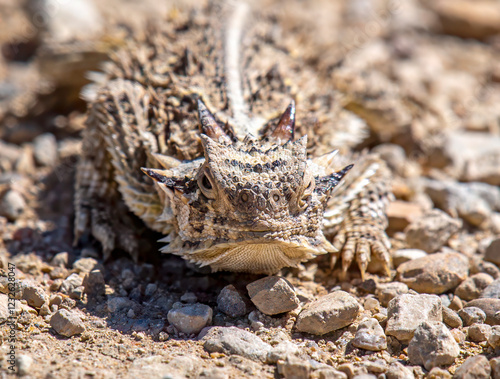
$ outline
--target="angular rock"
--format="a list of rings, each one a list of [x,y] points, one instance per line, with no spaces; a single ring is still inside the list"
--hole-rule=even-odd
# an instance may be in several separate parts
[[[50,322],[51,327],[59,334],[63,336],[70,337],[77,334],[83,333],[85,330],[85,326],[79,315],[77,313],[64,309],[60,309],[51,317]]]
[[[277,362],[278,373],[285,378],[302,379],[308,379],[310,374],[311,368],[310,363],[306,360],[301,359],[297,357],[292,356],[288,356],[285,360],[281,360]]]
[[[492,379],[500,379],[500,357],[498,357],[490,360],[491,374]]]
[[[414,364],[423,365],[425,369],[430,370],[434,367],[444,366],[448,366],[454,363],[460,352],[460,348],[449,331],[443,323],[438,321],[424,321],[416,329],[413,337],[408,346],[408,355],[410,362]]]
[[[423,293],[441,294],[450,290],[458,286],[461,282],[467,278],[469,267],[469,263],[467,257],[459,253],[449,252],[432,254],[425,257],[404,263],[398,267],[397,271],[399,280],[408,285],[408,287],[418,292]]]
[[[388,318],[386,328],[386,334],[393,336],[402,342],[406,342],[412,339],[416,328],[424,321],[442,321],[442,306],[441,299],[435,295],[418,295],[404,294],[397,297],[390,301],[388,308]]]
[[[198,334],[206,325],[211,324],[213,312],[209,306],[202,304],[192,304],[179,308],[170,310],[167,315],[168,320],[179,332],[187,334]]]
[[[353,346],[363,349],[373,351],[378,351],[383,350],[387,348],[387,344],[386,337],[384,331],[376,319],[371,318],[361,322],[358,327],[355,337],[352,341]]]
[[[268,276],[251,283],[246,286],[251,300],[262,313],[269,315],[274,315],[290,311],[298,307],[299,301],[295,293],[294,288],[286,279],[274,276]]]
[[[492,328],[490,325],[484,324],[473,324],[468,328],[467,333],[468,340],[478,343],[485,341],[487,341],[489,337],[490,337],[492,332]]]
[[[322,297],[306,305],[297,318],[296,331],[318,335],[322,335],[344,327],[352,323],[357,317],[360,311],[360,306],[355,298],[346,292],[342,291],[336,291]]]
[[[379,300],[384,307],[386,307],[392,299],[399,295],[408,293],[409,288],[406,284],[399,282],[390,282],[388,283],[382,283],[377,286],[376,294]]]
[[[82,286],[83,282],[83,278],[78,275],[79,274],[73,273],[64,280],[61,285],[60,289],[59,289],[61,293],[69,295],[72,291],[78,287]]]
[[[210,353],[217,352],[227,354],[234,354],[242,356],[255,361],[265,362],[268,354],[271,350],[271,345],[264,342],[257,336],[250,332],[233,327],[213,327],[208,329],[202,338],[204,349]]]
[[[22,298],[27,301],[29,305],[35,308],[39,309],[43,304],[49,300],[48,296],[43,289],[30,282],[26,282],[26,286],[24,289]]]
[[[241,317],[249,312],[247,299],[245,299],[233,285],[226,285],[221,291],[217,299],[217,306],[220,311],[231,317]]]
[[[389,368],[385,374],[386,378],[389,379],[413,379],[416,377],[413,374],[412,370],[411,370],[407,367],[403,366],[400,362],[394,362],[389,365]]]
[[[486,320],[486,316],[485,312],[481,309],[477,307],[466,307],[460,310],[459,310],[458,314],[463,321],[464,325],[467,326],[471,325],[475,323],[482,323]]]
[[[124,309],[130,309],[134,306],[135,302],[131,300],[126,297],[114,297],[112,298],[108,298],[107,303],[107,307],[109,312],[113,313],[118,312]]]
[[[96,297],[101,296],[105,294],[105,281],[103,276],[100,270],[93,270],[86,274],[83,280],[83,284],[85,292],[91,297]]]
[[[490,275],[483,273],[479,273],[469,277],[458,286],[455,291],[455,294],[465,301],[469,301],[478,298],[486,287],[491,284],[494,280]]]
[[[477,356],[472,356],[466,359],[462,364],[456,371],[452,379],[467,379],[486,378],[490,378],[491,368],[487,358],[483,355],[475,355]]]
[[[387,210],[387,215],[389,223],[388,230],[395,231],[403,231],[408,225],[416,220],[423,215],[423,211],[421,205],[414,203],[407,202],[398,200],[395,200],[388,205]]]
[[[287,356],[292,355],[299,355],[300,351],[299,347],[291,341],[286,341],[286,340],[279,343],[275,346],[273,346],[272,350],[268,353],[267,357],[266,362],[270,364],[274,364],[281,360],[285,360]]]
[[[433,253],[445,245],[451,236],[459,230],[462,225],[460,221],[452,218],[444,212],[438,209],[434,209],[429,211],[413,222],[405,229],[406,241],[409,247],[423,250],[429,253]]]
[[[486,319],[485,322],[490,325],[500,325],[500,299],[485,298],[476,299],[471,301],[467,303],[467,307],[476,307],[482,309],[486,315]]]
[[[496,238],[498,239],[493,240],[487,248],[486,250],[484,259],[497,265],[498,266],[500,266],[500,238]]]

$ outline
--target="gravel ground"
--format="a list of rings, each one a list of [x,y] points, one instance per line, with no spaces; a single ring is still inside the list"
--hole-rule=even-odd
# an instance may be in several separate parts
[[[0,0],[0,269],[0,378],[12,374],[34,378],[133,377],[164,378],[238,378],[242,377],[329,378],[500,378],[500,4],[492,0],[331,1],[318,0],[306,8],[300,0],[283,3],[261,0],[261,8],[275,15],[285,42],[339,92],[342,106],[368,125],[370,134],[359,148],[375,149],[387,162],[394,176],[393,190],[396,199],[388,209],[393,265],[390,277],[380,276],[374,266],[363,280],[354,268],[341,281],[340,268],[330,269],[327,256],[269,277],[230,273],[214,273],[193,267],[178,257],[156,254],[138,263],[118,253],[104,263],[98,247],[91,241],[74,248],[72,232],[74,176],[86,106],[78,97],[87,80],[86,72],[95,69],[126,36],[125,23],[131,30],[188,6],[187,2],[110,2],[39,0],[19,2]]]

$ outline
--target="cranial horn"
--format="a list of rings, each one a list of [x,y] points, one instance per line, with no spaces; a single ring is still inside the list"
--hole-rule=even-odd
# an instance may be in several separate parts
[[[207,108],[201,99],[198,99],[197,102],[198,108],[198,112],[202,130],[203,133],[218,142],[225,142],[231,144],[232,142],[230,137],[228,136],[217,122],[211,112]]]
[[[350,164],[339,171],[326,176],[320,177],[316,179],[316,191],[323,193],[327,193],[334,189],[341,181],[347,173],[354,165]]]
[[[277,126],[273,131],[271,135],[273,137],[279,138],[283,141],[288,141],[294,139],[295,121],[295,103],[293,100],[282,115]]]

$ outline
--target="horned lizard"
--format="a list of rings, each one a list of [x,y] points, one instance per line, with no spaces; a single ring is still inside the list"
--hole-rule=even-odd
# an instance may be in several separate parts
[[[273,273],[286,266],[295,266],[320,254],[331,253],[332,266],[340,256],[344,273],[355,259],[363,276],[371,259],[376,258],[387,271],[390,265],[390,243],[385,231],[387,224],[385,209],[389,197],[389,170],[377,156],[366,152],[354,153],[352,149],[365,137],[365,125],[362,120],[339,106],[338,96],[299,56],[282,44],[273,18],[257,14],[244,2],[209,6],[173,16],[161,26],[154,26],[116,53],[84,94],[89,103],[87,127],[84,133],[83,154],[77,171],[75,206],[75,239],[90,234],[100,242],[106,257],[115,249],[124,249],[137,259],[143,246],[138,238],[145,226],[164,235],[162,252],[176,254],[192,262],[218,270]]]

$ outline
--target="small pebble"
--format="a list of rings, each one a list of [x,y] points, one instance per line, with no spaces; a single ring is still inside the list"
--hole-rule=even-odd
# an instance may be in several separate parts
[[[193,304],[197,302],[198,301],[197,297],[194,293],[190,292],[186,292],[181,296],[180,300],[185,303]]]
[[[387,307],[390,301],[394,298],[399,295],[408,293],[409,289],[407,285],[403,283],[399,282],[391,282],[387,283],[379,284],[376,291],[376,294],[379,300],[384,307]]]
[[[494,349],[500,349],[500,326],[496,325],[491,328],[491,333],[489,337],[488,338],[488,344]]]
[[[467,303],[467,307],[476,307],[481,309],[486,314],[486,318],[485,323],[492,325],[500,325],[500,299],[490,298],[480,298],[471,301]]]
[[[20,355],[16,357],[16,361],[17,371],[18,375],[21,376],[29,375],[31,372],[31,367],[33,363],[33,359],[30,355],[21,354]]]
[[[54,135],[50,133],[45,133],[33,139],[34,147],[34,155],[35,161],[38,165],[43,166],[52,166],[56,163],[57,157],[57,143],[56,139]]]
[[[485,254],[485,260],[493,263],[497,265],[498,266],[500,266],[500,238],[496,238],[498,239],[493,240],[487,248]]]
[[[357,317],[361,309],[356,299],[351,295],[343,291],[336,291],[322,297],[306,305],[297,318],[296,327],[297,331],[320,335],[339,329],[351,324]]]
[[[453,289],[467,278],[469,269],[469,262],[466,256],[455,252],[439,253],[431,254],[425,257],[407,262],[399,266],[397,270],[399,281],[408,285],[408,287],[420,293],[440,294]]]
[[[383,350],[387,348],[387,344],[386,337],[384,331],[376,319],[371,318],[361,322],[358,327],[355,337],[352,341],[353,346],[363,349],[373,351],[378,351]]]
[[[26,203],[22,195],[18,191],[14,190],[9,190],[3,194],[3,195],[0,199],[0,216],[5,216],[8,220],[13,221],[17,220],[23,213],[26,207]]]
[[[204,347],[207,352],[212,353],[236,354],[255,361],[265,362],[268,354],[272,350],[271,345],[263,341],[256,335],[244,330],[233,327],[212,327],[205,333],[202,332],[201,339],[204,343]]]
[[[462,326],[463,325],[462,320],[457,313],[453,310],[449,308],[445,307],[443,307],[443,322],[447,325],[452,328],[458,328]]]
[[[492,328],[490,325],[484,324],[473,324],[468,327],[467,334],[467,336],[470,341],[478,343],[480,342],[487,341],[490,336],[492,332]]]
[[[167,315],[168,320],[179,332],[187,334],[198,334],[206,325],[211,324],[213,312],[209,306],[202,304],[194,304],[190,305],[187,305],[180,308],[170,310]]]
[[[251,283],[246,286],[251,300],[262,313],[269,315],[274,315],[290,311],[297,308],[299,304],[299,301],[295,293],[294,288],[287,280],[281,277],[273,276],[268,276]]]
[[[26,282],[25,281],[26,285],[24,289],[22,298],[28,302],[28,305],[38,309],[48,300],[48,296],[43,289],[30,282]]]
[[[454,363],[460,352],[459,346],[449,331],[443,323],[438,321],[425,321],[418,326],[415,331],[414,336],[410,342],[408,348],[408,355],[410,362],[414,364],[423,365],[427,370],[431,370],[433,367],[448,366]]]
[[[467,326],[471,325],[475,323],[482,323],[486,320],[486,315],[484,311],[483,312],[480,308],[474,307],[468,307],[461,309],[458,313],[458,314],[462,320],[464,325]]]
[[[469,301],[478,298],[480,296],[484,289],[488,287],[494,280],[491,276],[485,273],[479,273],[471,276],[461,283],[455,290],[455,294],[465,301]]]
[[[85,327],[79,315],[72,311],[69,311],[65,309],[60,309],[51,317],[50,322],[51,327],[59,334],[63,336],[70,337],[74,335],[82,333],[85,331]]]
[[[306,360],[301,359],[297,357],[292,356],[288,356],[285,360],[281,360],[277,362],[278,373],[285,378],[308,379],[310,374],[311,368],[310,363]]]
[[[217,298],[217,305],[219,310],[227,315],[231,317],[241,317],[248,313],[248,307],[246,299],[237,290],[233,285],[227,285],[222,289]]]

